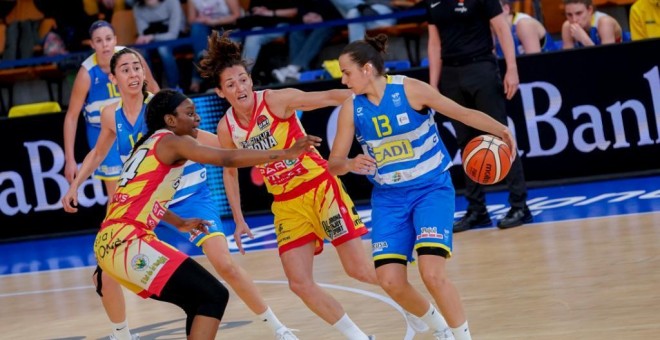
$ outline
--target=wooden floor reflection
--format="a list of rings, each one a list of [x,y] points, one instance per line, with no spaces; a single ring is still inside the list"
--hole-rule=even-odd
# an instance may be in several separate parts
[[[660,339],[660,213],[643,214],[539,224],[509,230],[487,229],[456,234],[454,247],[455,255],[449,263],[450,276],[460,290],[474,339]],[[1,339],[91,339],[108,338],[109,325],[90,280],[92,268],[76,269],[0,277]],[[376,335],[378,340],[403,339],[407,329],[404,319],[381,289],[356,282],[344,274],[332,246],[316,259],[316,277],[343,305],[353,320],[367,332]],[[314,315],[289,291],[275,249],[234,256],[257,282],[269,305],[288,326],[301,330],[296,333],[301,339],[341,339],[341,335]],[[184,339],[183,313],[173,306],[150,300],[143,300],[126,291],[130,327],[145,339]],[[247,340],[272,338],[268,330],[257,322],[249,311],[236,296],[232,295],[218,338]],[[417,287],[422,287],[415,267],[410,267],[410,277]],[[432,339],[432,334],[417,334],[416,339]],[[208,269],[212,269],[204,257],[196,258]]]

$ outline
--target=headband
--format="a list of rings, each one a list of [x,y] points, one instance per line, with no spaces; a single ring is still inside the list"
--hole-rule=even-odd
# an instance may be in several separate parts
[[[188,97],[181,93],[182,92],[174,91],[174,93],[169,99],[165,108],[166,108],[166,112],[169,113],[176,115],[176,108],[184,101],[188,99]]]
[[[114,29],[111,24],[104,20],[98,20],[93,23],[92,24],[89,29],[89,36],[91,37],[94,31],[95,31],[100,28],[105,27],[106,27],[110,28],[113,32],[114,34]]]

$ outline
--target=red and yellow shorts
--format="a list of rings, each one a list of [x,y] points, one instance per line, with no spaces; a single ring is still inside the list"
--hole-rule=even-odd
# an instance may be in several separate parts
[[[188,256],[166,243],[159,240],[152,231],[124,222],[106,224],[97,234],[94,245],[94,252],[99,266],[119,283],[144,298],[154,295],[158,296],[169,279],[175,271]]]
[[[368,231],[358,214],[353,202],[345,191],[339,179],[328,174],[314,183],[308,184],[310,189],[294,197],[276,196],[272,206],[272,211],[275,217],[274,222],[278,245],[280,254],[313,241],[317,244],[315,254],[322,252],[324,239],[328,239],[335,246],[368,233]]]

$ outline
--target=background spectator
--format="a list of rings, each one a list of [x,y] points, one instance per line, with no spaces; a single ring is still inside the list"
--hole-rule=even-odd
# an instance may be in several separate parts
[[[298,30],[290,32],[288,39],[289,47],[289,65],[272,71],[273,75],[280,83],[284,83],[287,79],[299,80],[301,70],[309,69],[311,63],[316,57],[327,41],[329,41],[337,31],[337,27],[324,27],[306,30]],[[309,0],[299,3],[298,14],[304,24],[310,24],[319,23],[325,21],[341,19],[341,15],[329,0]]]
[[[83,0],[83,3],[85,11],[88,15],[93,16],[106,21],[111,22],[113,13],[116,11],[126,9],[125,0]]]
[[[566,21],[564,21],[561,32],[563,44],[563,49],[568,49],[576,47],[600,45],[603,44],[609,44],[622,41],[622,29],[618,22],[612,17],[604,13],[595,10],[591,0],[564,0]]]
[[[201,54],[206,47],[207,43],[207,38],[213,29],[221,31],[235,27],[236,20],[240,17],[241,13],[240,4],[238,0],[188,0],[187,7],[187,18],[190,25],[193,51],[195,64],[200,60]],[[195,67],[193,67],[190,91],[196,93],[200,91],[201,78]]]
[[[135,43],[138,44],[147,44],[153,42],[165,41],[177,39],[185,27],[185,19],[179,0],[138,0],[133,10],[136,22],[137,31],[139,35]],[[176,60],[174,54],[174,48],[170,46],[161,46],[156,48],[161,60],[166,78],[168,87],[174,89],[179,88],[179,72]]]
[[[6,23],[5,42],[3,60],[13,60],[23,58],[29,58],[33,56],[35,46],[40,44],[40,39],[38,31],[44,15],[36,8],[33,0],[14,0],[12,1],[0,1],[2,4],[3,17]]]
[[[394,9],[390,6],[391,0],[331,0],[332,2],[345,19],[351,19],[363,16],[376,16],[393,13]],[[367,30],[383,27],[391,26],[396,24],[396,19],[393,18],[363,22],[353,23],[348,25],[349,35],[349,42],[363,39]]]
[[[543,25],[533,17],[525,13],[511,11],[511,0],[500,0],[504,14],[510,27],[511,27],[516,55],[544,52],[556,49],[554,41]],[[504,57],[501,46],[496,40],[496,50],[499,57]]]
[[[638,0],[631,6],[629,20],[632,40],[636,40],[660,37],[660,0]]]
[[[55,22],[55,27],[45,36],[44,49],[44,54],[54,54],[79,51],[84,50],[88,50],[89,46],[84,45],[82,42],[88,39],[88,29],[97,18],[89,15],[84,11],[83,0],[60,0],[56,1],[50,0],[34,0],[36,7],[43,13],[45,17],[53,18]],[[65,50],[55,46],[53,53],[49,53],[51,41],[57,46],[59,38],[63,42]]]
[[[240,30],[255,30],[272,27],[277,27],[287,25],[293,22],[297,15],[298,11],[298,1],[306,1],[304,0],[280,0],[276,1],[268,0],[251,0],[248,13],[236,22]],[[285,37],[285,32],[280,33],[271,33],[246,36],[243,46],[242,56],[248,63],[249,73],[256,61],[262,46],[278,38]]]

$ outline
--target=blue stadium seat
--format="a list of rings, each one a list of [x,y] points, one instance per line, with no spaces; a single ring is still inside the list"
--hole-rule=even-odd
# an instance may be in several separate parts
[[[429,59],[427,58],[423,58],[420,64],[421,67],[428,67],[429,65]]]
[[[409,60],[392,60],[390,61],[385,61],[384,64],[385,68],[390,71],[396,70],[398,71],[408,69],[412,66]]]
[[[319,69],[315,70],[311,70],[302,72],[301,71],[299,81],[303,82],[306,81],[312,81],[331,78],[331,77],[327,72],[325,69]]]

